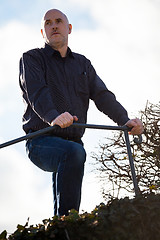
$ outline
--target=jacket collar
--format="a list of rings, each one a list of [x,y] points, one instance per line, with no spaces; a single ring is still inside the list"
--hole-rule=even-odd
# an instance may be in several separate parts
[[[60,53],[52,48],[51,46],[46,43],[45,42],[44,50],[46,53],[46,54],[51,56],[55,55],[59,55],[61,57]],[[74,56],[70,48],[68,46],[67,53],[67,57],[70,56],[68,57],[73,57],[74,59]]]

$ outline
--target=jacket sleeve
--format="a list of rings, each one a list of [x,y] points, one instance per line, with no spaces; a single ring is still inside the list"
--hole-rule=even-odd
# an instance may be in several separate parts
[[[96,106],[99,110],[105,114],[111,119],[119,125],[123,125],[129,120],[127,112],[123,106],[117,101],[115,95],[110,91],[108,89],[104,83],[99,77],[96,73],[93,67],[90,62],[88,69],[89,78],[90,94],[90,98],[94,101]]]
[[[45,72],[43,67],[42,60],[36,56],[36,57],[32,54],[28,53],[24,53],[23,56],[20,61],[20,86],[22,90],[23,94],[23,96],[27,104],[29,104],[32,109],[44,122],[49,123],[55,118],[59,115],[59,114],[55,108],[50,92],[45,80]]]

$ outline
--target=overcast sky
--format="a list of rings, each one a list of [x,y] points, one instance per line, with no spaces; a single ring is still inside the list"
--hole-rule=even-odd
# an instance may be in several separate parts
[[[57,8],[63,11],[68,17],[73,26],[73,31],[69,38],[69,46],[74,51],[83,54],[90,59],[98,74],[106,84],[109,89],[114,92],[117,98],[128,111],[130,117],[138,116],[138,111],[144,109],[147,99],[153,103],[159,103],[160,77],[160,0],[154,0],[58,0],[36,0],[32,1],[16,0],[7,0],[1,1],[0,12],[0,141],[1,143],[20,136],[24,134],[21,127],[21,120],[23,112],[23,104],[18,83],[19,60],[23,52],[33,48],[43,46],[43,41],[40,32],[40,23],[43,15],[49,8]],[[0,232],[5,229],[10,233],[15,230],[17,224],[24,224],[30,216],[30,223],[40,223],[42,219],[52,217],[53,213],[51,175],[40,170],[33,165],[27,157],[25,151],[24,142],[0,150]],[[93,161],[90,156],[92,151],[97,151],[98,143],[103,140],[107,132],[95,130],[87,130],[83,139],[88,155],[86,166],[86,172],[83,185],[82,200],[81,210],[90,211],[102,200],[100,196],[100,187],[95,176],[94,169],[90,164]],[[88,118],[88,123],[116,125],[105,116],[97,111],[93,103],[91,103]]]

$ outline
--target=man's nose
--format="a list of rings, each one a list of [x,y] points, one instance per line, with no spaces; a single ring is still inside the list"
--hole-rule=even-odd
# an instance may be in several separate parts
[[[54,29],[57,29],[57,25],[54,21],[51,26],[53,30]]]

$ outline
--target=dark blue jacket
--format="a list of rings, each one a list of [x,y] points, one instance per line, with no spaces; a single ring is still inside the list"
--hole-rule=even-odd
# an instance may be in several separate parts
[[[89,60],[82,55],[73,52],[68,48],[67,56],[63,59],[59,53],[46,44],[44,48],[34,49],[24,53],[20,61],[20,85],[22,92],[25,105],[25,110],[23,118],[23,130],[27,133],[30,129],[34,131],[47,127],[50,122],[60,114],[67,111],[72,115],[76,115],[78,118],[80,123],[86,123],[87,119],[87,112],[89,105],[89,99],[93,100],[98,109],[119,125],[125,124],[129,119],[126,111],[120,103],[116,99],[114,94],[108,90],[103,81],[99,78]],[[60,136],[74,138],[82,138],[85,129],[69,128],[56,130],[53,134]]]

